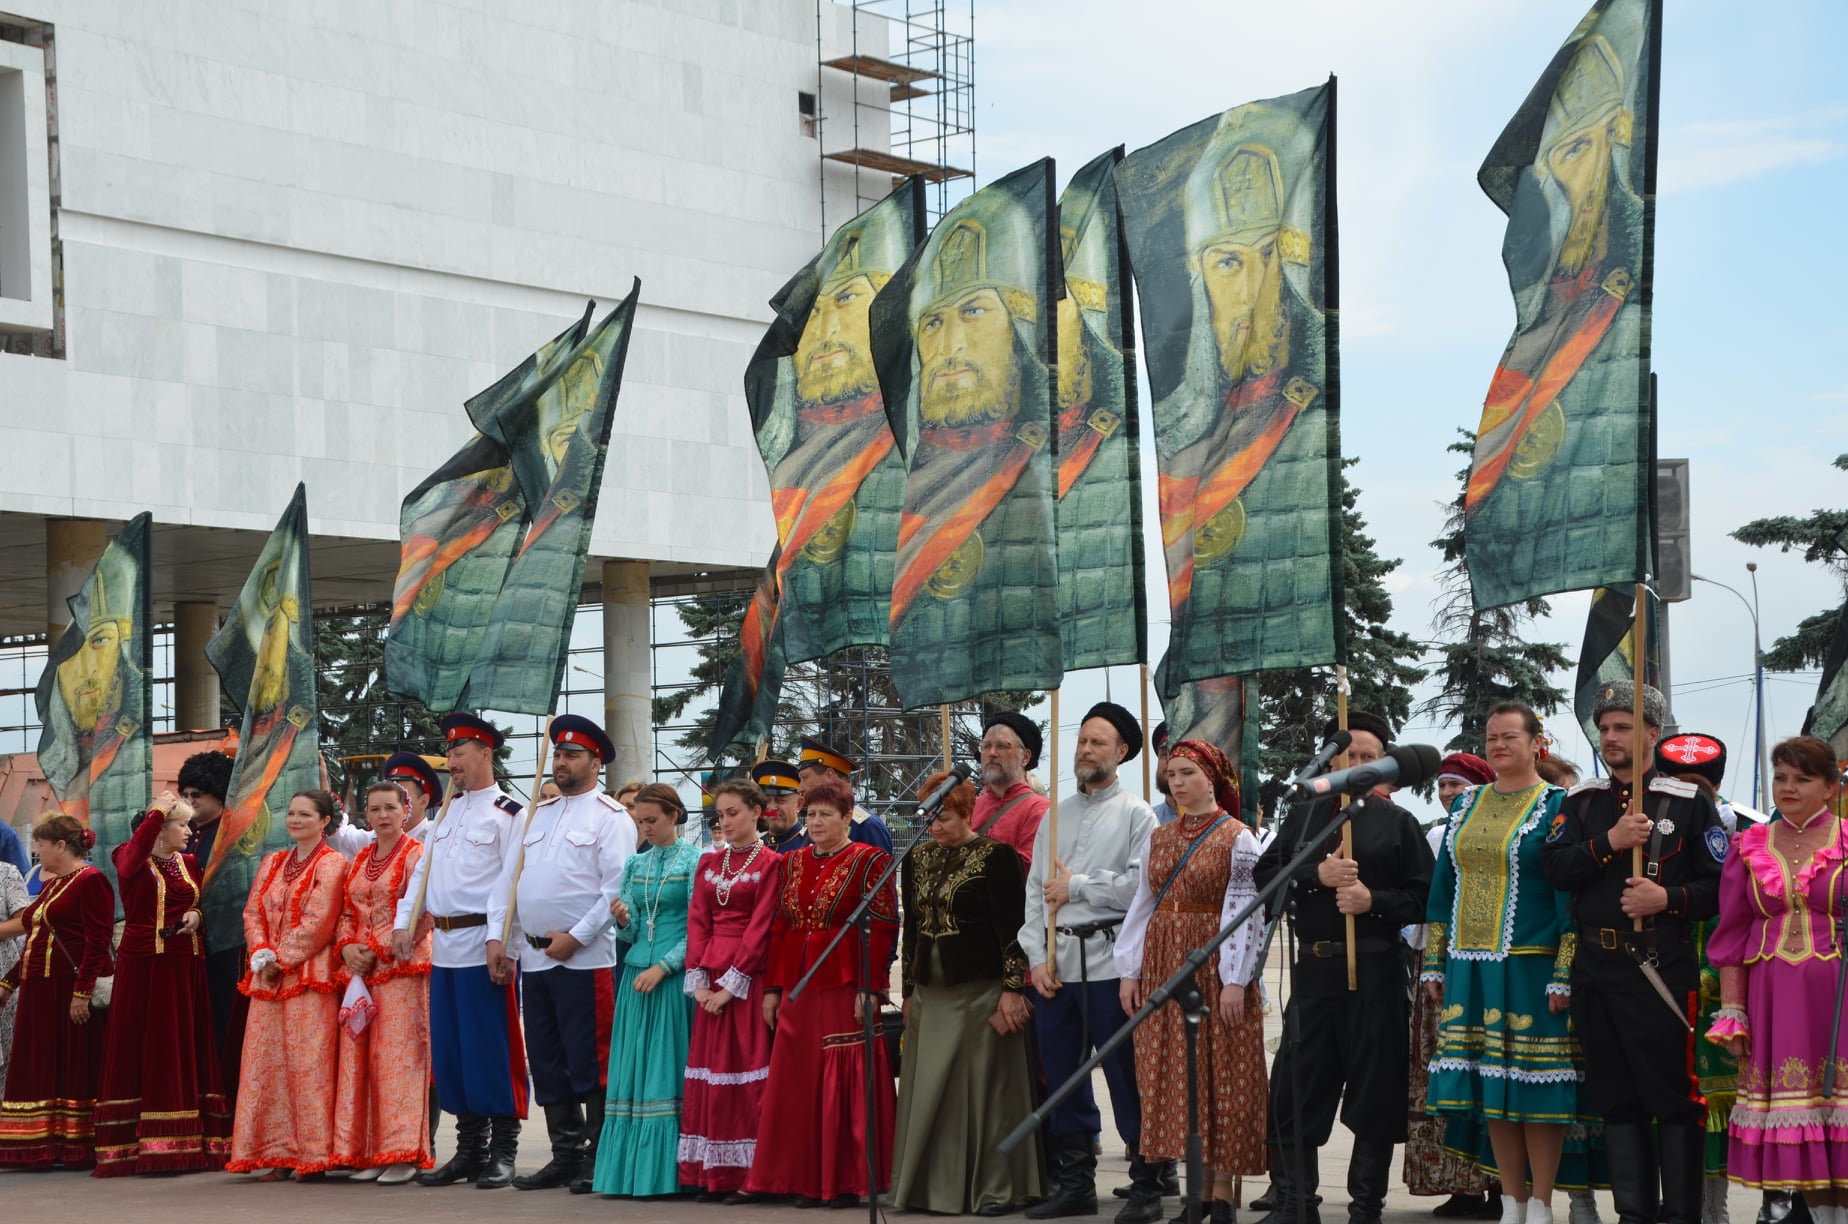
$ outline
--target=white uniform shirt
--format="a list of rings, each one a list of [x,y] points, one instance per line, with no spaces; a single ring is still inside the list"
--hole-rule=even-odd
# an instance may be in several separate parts
[[[1057,910],[1058,926],[1079,926],[1103,918],[1126,915],[1135,896],[1149,836],[1158,825],[1154,811],[1143,799],[1124,790],[1119,779],[1106,787],[1065,796],[1060,800],[1058,858],[1072,875],[1069,902]],[[1026,917],[1019,939],[1030,966],[1046,962],[1047,921],[1044,887],[1053,859],[1047,845],[1052,822],[1050,814],[1040,822],[1026,885]],[[1082,943],[1089,980],[1116,980],[1111,934],[1104,933],[1082,941],[1067,935],[1058,936],[1056,975],[1062,983],[1078,984],[1081,979],[1079,957]]]
[[[579,794],[542,801],[524,835],[524,862],[518,883],[518,905],[507,952],[517,953],[524,972],[542,972],[562,965],[575,969],[611,968],[616,964],[615,933],[609,905],[619,896],[623,871],[637,848],[636,826],[624,807],[597,787]],[[514,895],[514,872],[521,859],[517,846],[507,856],[488,903],[489,933],[498,940]],[[550,931],[567,931],[582,945],[566,962],[555,961],[526,941],[527,932],[539,937]]]
[[[438,830],[434,816],[427,816],[418,831],[429,830],[422,839],[426,850],[413,871],[397,910],[395,927],[408,930],[412,908],[422,888],[425,874],[432,871],[425,899],[425,913],[445,917],[487,913],[490,892],[516,842],[519,804],[494,784],[478,790],[457,792]],[[465,968],[485,965],[488,925],[434,932],[432,964],[443,968]]]
[[[376,835],[369,829],[354,823],[350,816],[343,814],[341,824],[329,834],[327,840],[334,849],[351,862],[360,852],[371,847],[376,841]],[[424,842],[433,824],[433,815],[427,815],[415,828],[407,831],[408,835],[419,842]]]

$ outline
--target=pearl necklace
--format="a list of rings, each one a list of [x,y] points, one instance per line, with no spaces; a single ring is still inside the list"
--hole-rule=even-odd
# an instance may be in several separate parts
[[[753,843],[751,850],[736,874],[730,873],[731,859],[733,846],[728,843],[723,853],[718,875],[714,882],[714,890],[719,906],[724,907],[729,906],[729,900],[735,885],[747,872],[763,847],[763,843],[759,841]]]

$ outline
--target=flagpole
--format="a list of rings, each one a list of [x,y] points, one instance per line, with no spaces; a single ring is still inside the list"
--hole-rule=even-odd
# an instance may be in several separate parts
[[[444,798],[431,831],[425,851],[424,871],[410,916],[409,929],[415,934],[420,919],[424,911],[430,876],[433,870],[433,857],[438,841],[437,836],[456,793],[458,784],[453,777],[448,779]]]
[[[944,772],[949,773],[953,768],[952,729],[951,709],[946,702],[940,705],[940,729]]]
[[[1139,664],[1140,690],[1140,717],[1145,736],[1148,731],[1149,709],[1149,674],[1146,662]],[[1145,802],[1152,802],[1150,751],[1145,751],[1143,755],[1142,778]],[[1144,746],[1152,750],[1153,744],[1149,743]]]
[[[1358,990],[1357,974],[1356,921],[1354,914],[1347,914],[1344,920],[1347,984],[1350,993]],[[1337,729],[1348,732],[1348,702],[1350,686],[1346,665],[1337,663],[1335,670],[1337,697]],[[1353,859],[1352,820],[1342,823],[1341,836],[1341,853],[1343,858]],[[1335,769],[1347,768],[1348,755],[1345,750],[1336,761]],[[1339,806],[1345,809],[1350,799],[1345,794],[1340,797]]]
[[[1049,810],[1048,850],[1051,857],[1052,874],[1056,875],[1063,868],[1058,856],[1059,838],[1058,822],[1059,790],[1057,783],[1059,750],[1060,692],[1055,688],[1050,697],[1051,720],[1048,774]],[[1056,921],[1057,905],[1047,905],[1047,960],[1050,970],[1055,977],[1057,972],[1056,951]]]
[[[1645,725],[1644,720],[1647,647],[1647,587],[1639,582],[1635,587],[1633,635],[1634,656],[1632,775],[1627,813],[1642,812],[1642,785],[1648,766],[1645,760]],[[1639,842],[1632,850],[1632,875],[1638,878],[1644,877],[1643,846]],[[1639,916],[1634,919],[1634,931],[1643,931],[1643,919]]]
[[[551,745],[550,732],[554,716],[548,715],[538,752],[535,780],[529,795],[526,819],[516,860],[506,914],[500,936],[500,941],[504,948],[510,938],[514,917],[517,911],[518,885],[523,870],[525,855],[525,842],[539,802],[538,794],[544,779],[548,752]]]

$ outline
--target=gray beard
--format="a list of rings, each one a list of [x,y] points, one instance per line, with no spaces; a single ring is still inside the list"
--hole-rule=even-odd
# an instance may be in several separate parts
[[[1093,787],[1108,784],[1115,775],[1106,767],[1094,765],[1076,765],[1073,771],[1079,784],[1088,787]]]
[[[1004,791],[1023,780],[1025,774],[1013,774],[999,763],[983,764],[982,775],[984,785],[998,792]]]

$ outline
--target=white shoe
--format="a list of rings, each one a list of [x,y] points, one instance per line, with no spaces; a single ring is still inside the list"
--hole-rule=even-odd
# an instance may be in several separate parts
[[[1504,1192],[1501,1199],[1501,1224],[1525,1224],[1527,1207],[1526,1202],[1518,1202],[1510,1195]]]
[[[1552,1217],[1550,1204],[1535,1197],[1530,1197],[1526,1205],[1525,1224],[1552,1224]]]
[[[1568,1224],[1602,1224],[1595,1195],[1589,1190],[1567,1191],[1569,1203]]]
[[[376,1180],[380,1178],[384,1170],[377,1167],[372,1167],[358,1170],[352,1173],[348,1180],[352,1182],[366,1182]]]
[[[400,1162],[392,1165],[381,1173],[377,1179],[380,1185],[397,1185],[409,1182],[413,1179],[417,1171],[416,1167],[410,1163]]]

